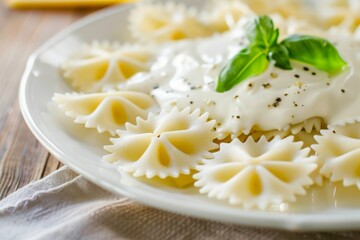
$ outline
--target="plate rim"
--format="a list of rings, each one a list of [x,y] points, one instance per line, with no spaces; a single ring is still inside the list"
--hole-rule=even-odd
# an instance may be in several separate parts
[[[165,201],[155,194],[145,197],[141,192],[134,190],[129,191],[128,187],[120,184],[116,186],[104,181],[100,181],[90,173],[84,170],[72,163],[71,156],[67,156],[52,142],[45,135],[32,117],[28,106],[27,97],[27,91],[30,81],[30,75],[38,57],[51,47],[60,42],[69,35],[86,26],[99,20],[115,14],[121,14],[121,12],[134,5],[132,4],[127,4],[106,8],[95,12],[69,25],[45,42],[31,54],[26,64],[26,67],[20,83],[18,96],[21,113],[27,125],[33,134],[42,145],[53,155],[60,161],[73,170],[95,184],[111,192],[128,197],[148,206],[167,211],[208,220],[212,220],[254,227],[270,227],[276,229],[297,231],[342,230],[354,230],[360,228],[360,208],[358,215],[349,216],[349,214],[345,214],[339,215],[335,218],[329,218],[329,215],[318,213],[279,213],[247,210],[243,210],[243,214],[234,216],[219,214],[212,215],[208,212],[190,207],[185,207],[171,202]]]

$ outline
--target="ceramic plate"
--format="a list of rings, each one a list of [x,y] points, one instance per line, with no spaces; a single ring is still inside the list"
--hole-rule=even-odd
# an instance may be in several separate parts
[[[42,144],[56,157],[66,165],[89,180],[102,187],[117,194],[125,195],[141,203],[157,208],[201,218],[246,225],[278,228],[292,230],[320,230],[353,229],[360,228],[360,207],[347,202],[346,198],[333,201],[330,196],[319,198],[316,191],[310,191],[305,198],[301,196],[297,204],[283,204],[267,211],[253,210],[244,210],[238,207],[233,207],[221,202],[215,201],[197,193],[196,189],[189,189],[177,190],[164,186],[155,187],[119,173],[108,163],[102,162],[101,158],[105,153],[97,142],[107,142],[108,136],[96,134],[93,130],[84,129],[58,114],[57,107],[50,101],[55,92],[62,93],[71,91],[64,82],[59,73],[59,66],[68,56],[84,42],[89,42],[95,39],[119,40],[121,42],[127,41],[129,34],[126,29],[127,16],[131,5],[123,5],[98,12],[74,24],[51,39],[42,46],[30,57],[21,84],[19,97],[23,115],[30,129]],[[184,1],[200,7],[202,1],[188,0]],[[324,200],[330,204],[323,204]]]

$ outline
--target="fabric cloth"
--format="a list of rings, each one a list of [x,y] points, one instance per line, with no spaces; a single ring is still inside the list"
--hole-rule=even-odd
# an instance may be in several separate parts
[[[360,239],[360,232],[314,233],[298,233],[266,229],[254,228],[203,220],[162,211],[139,204],[125,197],[112,194],[93,184],[65,167],[39,181],[31,184],[17,191],[0,202],[0,240],[17,239],[49,239],[53,240],[62,239],[144,239],[148,240],[185,239],[230,239],[253,240],[274,239],[279,240],[340,239]]]

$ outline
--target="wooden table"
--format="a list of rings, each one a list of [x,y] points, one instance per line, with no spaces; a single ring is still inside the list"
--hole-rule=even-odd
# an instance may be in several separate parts
[[[26,125],[21,114],[18,101],[18,89],[21,77],[24,70],[26,62],[30,54],[39,46],[50,37],[71,23],[95,10],[95,9],[31,10],[12,10],[5,7],[0,0],[0,200],[9,194],[31,182],[39,179],[58,169],[62,164],[47,152],[40,144],[32,134]]]

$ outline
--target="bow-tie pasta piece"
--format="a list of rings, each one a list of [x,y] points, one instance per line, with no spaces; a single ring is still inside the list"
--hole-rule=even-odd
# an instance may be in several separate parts
[[[327,27],[338,26],[342,28],[346,29],[352,32],[354,32],[356,28],[360,25],[360,1],[356,0],[331,0],[333,1],[325,0],[321,0],[319,1],[314,1],[315,5],[318,10],[316,15],[322,26]]]
[[[229,30],[236,25],[240,18],[247,16],[251,16],[251,15],[255,16],[255,13],[251,11],[248,6],[238,1],[219,1],[215,6],[214,4],[212,12],[206,17],[209,18],[209,25],[217,31],[220,32],[224,32]]]
[[[197,11],[193,9],[189,9],[182,5],[169,2],[164,5],[153,3],[146,3],[137,5],[133,11],[130,14],[129,23],[130,21],[130,30],[136,38],[142,41],[151,41],[156,42],[171,41],[209,36],[211,32],[208,27],[197,18]]]
[[[317,26],[304,19],[297,19],[293,17],[284,18],[283,16],[277,13],[275,13],[270,15],[270,16],[273,21],[276,28],[279,28],[280,33],[279,38],[279,39],[283,39],[289,36],[294,34],[313,35],[317,36],[323,32],[324,31]]]
[[[119,84],[126,81],[137,73],[149,71],[151,57],[152,55],[150,50],[144,47],[127,45],[110,44],[107,42],[100,43],[95,41],[93,44],[87,45],[77,52],[62,65],[62,70],[64,78],[67,79],[70,84],[75,90],[85,92],[98,92],[113,89]]]
[[[180,111],[175,107],[169,112],[163,110],[157,117],[150,113],[147,120],[138,118],[136,125],[126,124],[126,130],[117,131],[119,138],[110,139],[113,145],[105,146],[105,149],[112,154],[103,157],[105,160],[119,165],[119,169],[131,173],[136,177],[146,176],[148,178],[158,177],[165,178],[169,176],[173,177],[177,177],[181,174],[190,174],[191,169],[194,169],[203,159],[211,156],[210,150],[217,148],[217,144],[212,143],[217,134],[212,129],[216,121],[207,121],[208,115],[206,114],[200,115],[200,109],[190,112],[190,107]]]
[[[318,157],[320,166],[321,167],[320,172],[323,176],[329,177],[331,182],[342,181],[344,186],[349,186],[356,185],[360,190],[360,123],[356,123],[340,127],[335,127],[329,130],[325,130],[321,131],[321,135],[315,137],[317,144],[313,145],[312,147],[315,151]]]
[[[309,176],[317,166],[315,162],[316,157],[308,157],[309,149],[301,149],[303,143],[299,142],[293,142],[293,137],[291,136],[284,139],[277,137],[270,141],[263,137],[257,142],[250,138],[243,143],[236,139],[229,143],[224,143],[220,145],[220,150],[214,154],[214,159],[204,161],[204,165],[197,167],[200,172],[194,175],[195,180],[196,178],[195,186],[200,187],[200,193],[206,193],[210,197],[214,197],[218,199],[226,199],[232,204],[241,204],[246,208],[257,207],[264,210],[269,204],[278,204],[284,201],[296,201],[295,194],[305,195],[305,186],[310,186],[313,182]]]
[[[137,117],[146,117],[151,109],[155,108],[156,104],[152,98],[152,97],[146,94],[138,92],[123,91],[121,92],[97,93],[89,94],[54,94],[53,101],[57,103],[60,108],[64,110],[66,115],[74,119],[75,123],[83,124],[88,128],[96,128],[99,133],[107,131],[112,135],[116,135],[116,130],[125,128],[125,123],[135,123]]]
[[[270,1],[266,0],[241,0],[241,1],[249,6],[251,10],[253,10],[258,16],[266,14],[275,13],[281,14],[284,17],[293,17],[304,18],[309,15],[307,14],[308,10],[302,2],[303,1],[293,0],[274,0]]]

